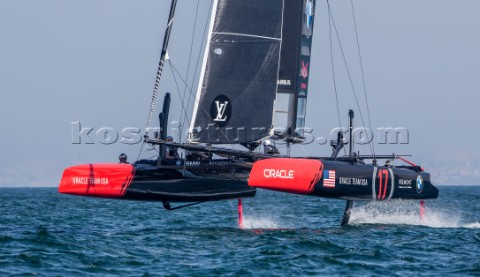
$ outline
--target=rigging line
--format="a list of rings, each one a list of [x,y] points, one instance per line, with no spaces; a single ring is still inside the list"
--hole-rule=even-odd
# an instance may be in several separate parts
[[[199,0],[197,0],[194,22],[192,31],[193,35],[192,35],[190,48],[188,61],[187,70],[186,80],[188,81],[189,77],[191,60],[192,56],[194,42],[195,36],[196,25],[198,16],[199,6]],[[185,83],[183,93],[183,98],[182,102],[184,103],[185,101],[187,86]],[[179,141],[181,142],[182,141],[183,125],[183,123],[180,127],[180,136]],[[183,122],[183,114],[181,114],[180,118],[180,122],[184,123]],[[185,118],[187,116],[186,112],[185,114]]]
[[[196,115],[202,112],[206,115],[206,117],[214,126],[218,126],[217,125],[214,120],[209,113],[204,107],[202,111],[196,110],[199,108],[200,100],[201,86],[204,83],[200,83],[198,89],[197,94],[194,98],[194,102],[195,104],[192,116],[192,120],[191,124],[195,124]],[[211,42],[206,43],[203,62],[202,66],[202,70],[200,78],[200,82],[202,82],[202,79],[205,72],[206,63],[208,56],[208,50]],[[220,128],[216,127],[220,133],[225,138],[226,142],[225,144],[239,144],[232,141],[228,137],[225,132],[225,130],[221,130]],[[210,10],[210,14],[211,18],[216,9],[219,0],[214,0],[212,3],[212,7]],[[207,38],[212,36],[210,36],[213,29],[214,21],[212,17],[208,25],[209,27]],[[194,127],[190,125],[190,131],[193,131]],[[230,146],[233,148],[233,145]]]
[[[140,151],[137,157],[137,162],[139,159],[141,154],[144,153],[148,152],[152,150],[153,150],[157,153],[147,158],[144,159],[148,159],[147,160],[152,158],[156,156],[159,156],[160,152],[155,147],[156,146],[150,145],[152,147],[149,149],[143,150],[145,143],[143,140],[142,145]]]
[[[333,15],[332,16],[332,21],[333,25],[339,45],[342,55],[346,69],[349,80],[357,107],[360,114],[361,120],[363,125],[365,126],[365,123],[363,115],[358,99],[351,75],[343,48],[341,42],[340,38],[339,33],[334,20]],[[370,138],[367,131],[366,133],[367,139],[371,139]],[[373,154],[372,146],[369,144],[370,149]],[[331,10],[330,5],[328,7],[330,11]]]
[[[165,61],[168,57],[167,48],[168,50],[168,45],[172,28],[173,28],[173,24],[177,2],[177,0],[172,0],[170,8],[170,12],[167,25],[164,36],[163,44],[159,64],[157,70],[154,87],[151,102],[150,107],[147,118],[146,134],[147,136],[151,123],[152,115],[155,109],[157,94],[158,96],[158,91]]]
[[[147,124],[146,128],[147,132],[150,127],[151,123],[151,119],[153,112],[155,108],[158,91],[160,80],[163,70],[164,65],[164,61],[161,60],[158,67],[155,81],[153,93],[151,101],[150,109],[149,110],[147,120]]]
[[[303,145],[304,144],[300,144],[299,143],[300,147],[306,156],[309,157],[311,156]]]
[[[155,108],[156,99],[158,94],[158,90],[160,82],[160,78],[162,74],[164,66],[164,60],[160,58],[160,61],[155,82],[152,99],[148,116],[147,125],[147,131],[150,127],[151,121],[151,117]],[[168,59],[170,66],[170,68],[175,70],[182,81],[185,85],[186,89],[188,89],[190,95],[189,100],[192,94],[192,91],[190,87],[188,87],[187,83],[182,77],[171,61]],[[207,117],[211,119],[212,123],[214,123],[213,117],[212,119],[209,114],[204,108],[203,112],[207,115]],[[180,95],[180,90],[177,83],[176,79],[175,74],[173,74],[177,88],[177,91]],[[220,133],[226,138],[229,143],[231,143],[228,139],[227,135],[221,129]],[[182,108],[185,113],[186,117],[188,116],[183,101],[182,102]],[[173,21],[173,18],[172,21],[168,23],[168,27],[170,27]],[[195,102],[199,103],[198,102],[198,98],[197,100],[194,96]],[[211,8],[209,13],[211,14],[212,10]],[[139,157],[142,150],[140,149]],[[198,59],[197,61],[197,69],[198,67]],[[181,99],[181,95],[180,96]]]
[[[151,150],[155,150],[157,153],[152,156],[146,159],[150,159],[151,158],[159,155],[159,152],[153,145],[151,149],[148,149],[148,147],[145,151],[144,149],[146,144],[145,141],[142,141],[142,144],[136,160],[138,162],[140,160],[140,156],[144,153],[145,153]]]
[[[143,150],[143,148],[145,143],[143,140],[142,142],[139,153],[138,154],[136,161],[139,161],[140,156]]]
[[[201,59],[202,48],[200,48],[199,51],[195,68],[192,80],[190,87],[193,87],[195,80],[195,76],[197,76],[198,69]],[[206,45],[205,41],[207,38],[207,34],[209,23],[208,19],[205,23],[204,28],[204,32],[203,30],[201,45]],[[208,18],[210,18],[213,11],[213,2],[212,0],[209,11]],[[189,107],[192,95],[191,90],[187,101],[187,107]],[[190,120],[186,123],[188,124],[188,128],[190,129]],[[185,120],[186,118],[185,117],[183,122],[182,123],[182,127],[185,123]],[[194,99],[196,98],[194,95]]]
[[[176,76],[173,70],[172,70],[173,66],[170,60],[170,59],[168,60],[170,67],[171,71],[172,71],[172,75],[174,79],[175,84],[177,89],[177,92],[179,96],[181,102],[182,110],[185,114],[185,116],[187,116],[186,113],[187,113],[186,110],[184,103],[184,98],[183,100],[180,93],[180,89],[177,80]],[[185,85],[186,87],[186,84]]]
[[[371,123],[371,119],[368,99],[367,94],[366,84],[362,57],[360,48],[358,32],[355,9],[354,7],[353,0],[350,0],[352,9],[352,16],[353,18],[356,37],[357,47],[359,55],[359,59],[361,71],[362,81],[365,99],[367,110],[368,122],[370,130],[372,130]],[[375,158],[375,147],[373,141],[373,137],[371,142],[373,150],[373,155]]]
[[[187,84],[185,80],[184,80],[179,72],[171,61],[169,59],[169,62],[170,68],[174,70],[177,74],[181,81],[185,84]],[[213,118],[210,115],[207,110],[203,109],[202,112],[204,112],[213,124],[216,126],[216,125]],[[220,130],[220,132],[225,138],[228,142],[228,143],[232,144],[230,140],[228,140],[228,137],[224,131],[225,130]],[[189,86],[188,89],[188,90],[190,94],[192,94],[192,90]],[[186,113],[185,107],[184,106],[182,102],[182,107],[185,113]],[[194,98],[196,103],[199,103],[199,100],[195,98]],[[177,82],[175,76],[175,74],[173,74],[174,76],[175,82]],[[179,93],[178,85],[177,83],[177,88]]]
[[[159,153],[157,153],[145,159],[149,160],[153,158],[154,157],[158,156]],[[154,149],[156,150],[155,147]]]
[[[339,127],[342,128],[341,119],[339,104],[338,94],[336,82],[335,73],[334,59],[333,50],[332,29],[332,24],[331,22],[332,18],[329,1],[327,0],[328,9],[329,23],[329,31],[330,47],[330,51],[331,65],[333,81],[334,89],[336,100],[337,111],[337,115],[339,123]]]
[[[169,64],[171,68],[175,71],[183,83],[186,84],[186,82],[182,77],[179,72],[170,60],[169,59]],[[207,110],[203,109],[203,111],[215,126],[217,126],[216,125],[213,118],[210,115]],[[222,130],[221,129],[221,133],[230,144],[232,142],[230,141],[229,141],[227,136],[225,132]],[[188,90],[190,93],[191,94],[193,93],[191,88],[189,86]],[[200,102],[195,98],[194,98],[197,104],[198,103]],[[183,109],[186,114],[186,111],[182,104]],[[188,116],[187,114],[186,116]],[[175,79],[176,81],[176,78]],[[178,88],[178,85],[177,86]]]
[[[192,96],[193,94],[192,88],[188,86],[187,81],[183,78],[178,70],[172,62],[170,60],[169,64],[172,70],[175,71],[175,72],[183,83],[188,89],[189,95]],[[190,120],[188,117],[188,112],[187,112],[185,107],[183,108],[185,116],[184,119]],[[198,100],[195,98],[194,97],[196,103],[198,103]],[[209,116],[212,121],[214,120]],[[205,111],[206,113],[208,112],[206,111]],[[188,103],[187,106],[188,108]]]
[[[138,162],[142,153],[146,152],[150,150],[153,150],[157,152],[158,153],[146,159],[149,159],[153,157],[158,156],[160,154],[159,150],[158,150],[153,146],[152,145],[152,149],[143,150],[145,145],[145,141],[143,140],[138,154],[137,157],[136,161]]]
[[[172,70],[177,74],[181,81],[187,88],[188,92],[189,90],[190,96],[193,92],[192,91],[192,88],[189,86],[188,85],[186,80],[182,76],[178,69],[177,69],[173,63],[169,59],[169,64]]]
[[[337,112],[337,116],[338,118],[340,131],[342,131],[342,127],[340,109],[339,104],[338,91],[336,83],[335,67],[334,60],[333,48],[332,29],[332,20],[333,20],[331,12],[330,5],[329,1],[327,0],[328,9],[329,25],[329,30],[330,50],[331,65],[332,71],[332,76],[336,100]],[[343,148],[344,153],[346,156],[346,150],[347,149]]]

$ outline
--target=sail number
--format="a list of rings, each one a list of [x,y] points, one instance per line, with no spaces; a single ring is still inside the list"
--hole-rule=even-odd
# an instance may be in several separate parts
[[[377,199],[382,200],[383,200],[386,198],[386,194],[388,185],[389,174],[389,170],[385,169],[382,169],[378,171],[378,175],[377,176],[379,180],[379,190],[377,195]]]

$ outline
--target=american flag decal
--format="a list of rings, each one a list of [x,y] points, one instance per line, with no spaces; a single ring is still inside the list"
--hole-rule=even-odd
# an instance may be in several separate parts
[[[324,178],[323,187],[326,188],[335,188],[335,179],[336,177],[335,170],[324,170]]]

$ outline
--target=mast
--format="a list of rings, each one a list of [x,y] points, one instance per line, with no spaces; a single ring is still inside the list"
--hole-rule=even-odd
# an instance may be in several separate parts
[[[148,131],[151,125],[151,119],[153,112],[155,108],[156,100],[161,77],[162,76],[164,64],[166,59],[168,59],[168,55],[167,51],[171,32],[172,31],[173,21],[177,4],[177,0],[172,0],[170,8],[170,11],[164,36],[163,44],[159,63],[153,92],[152,99],[148,116],[147,123],[146,131],[148,137]]]

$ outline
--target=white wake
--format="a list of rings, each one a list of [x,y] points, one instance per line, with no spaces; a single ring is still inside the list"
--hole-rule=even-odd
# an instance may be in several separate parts
[[[279,225],[273,220],[269,218],[258,217],[254,216],[250,216],[246,217],[244,215],[243,222],[243,229],[274,229],[279,228]]]
[[[435,228],[480,228],[480,222],[466,223],[462,220],[461,211],[448,207],[439,208],[437,207],[428,207],[428,201],[423,219],[420,218],[420,207],[418,201],[408,201],[396,200],[385,202],[371,202],[365,205],[352,208],[351,213],[350,221],[349,225],[370,224],[384,224],[407,225],[412,225],[425,226]]]

